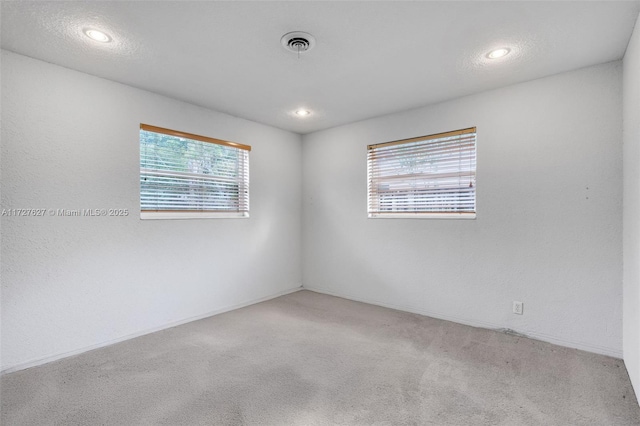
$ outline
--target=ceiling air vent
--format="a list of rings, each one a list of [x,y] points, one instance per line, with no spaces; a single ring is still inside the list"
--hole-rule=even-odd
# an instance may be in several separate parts
[[[310,34],[304,32],[296,31],[285,34],[281,39],[281,42],[284,48],[292,52],[299,54],[311,50],[315,45],[315,38]]]

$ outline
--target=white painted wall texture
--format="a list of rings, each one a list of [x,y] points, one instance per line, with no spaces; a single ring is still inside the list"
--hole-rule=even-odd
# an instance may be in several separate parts
[[[2,217],[2,367],[3,371],[159,328],[304,286],[311,289],[483,327],[512,329],[543,340],[615,356],[622,356],[622,64],[617,61],[426,107],[343,126],[303,137],[4,51],[2,55],[2,208],[127,208],[131,213],[127,218],[65,217]],[[142,221],[138,218],[138,127],[140,122],[251,144],[251,219]],[[366,219],[366,148],[368,144],[468,127],[478,126],[478,219],[470,220]],[[636,260],[625,273],[625,323],[625,358],[634,382],[638,387],[638,365],[627,359],[638,355],[638,294],[640,238],[640,173],[638,169],[638,37],[637,30],[625,60],[625,162],[625,191],[632,193],[625,207],[625,228],[635,230],[625,241],[625,254]],[[511,314],[511,301],[524,301],[524,316]]]
[[[4,370],[115,340],[290,290],[301,285],[301,143],[298,135],[198,107],[12,53],[2,51],[2,207],[52,209],[121,208],[130,210],[128,217],[2,217],[2,366]],[[251,145],[251,217],[247,219],[173,220],[139,220],[139,126],[141,122]]]
[[[620,357],[622,353],[622,147],[621,62],[613,62],[429,106],[303,136],[303,281],[306,288],[482,327],[511,329],[542,340]],[[477,220],[368,219],[366,209],[366,145],[457,129],[478,126]],[[514,315],[511,310],[513,300],[524,302],[524,316]]]
[[[623,288],[623,310],[624,314],[623,327],[624,357],[625,363],[637,395],[640,395],[640,17],[639,17],[623,61],[623,134],[624,174],[623,243]]]

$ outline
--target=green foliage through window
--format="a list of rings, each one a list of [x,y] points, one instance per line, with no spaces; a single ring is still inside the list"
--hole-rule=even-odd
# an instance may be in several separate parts
[[[248,164],[248,150],[235,147],[141,129],[140,134],[140,194],[141,212],[211,212],[247,214],[249,209]]]

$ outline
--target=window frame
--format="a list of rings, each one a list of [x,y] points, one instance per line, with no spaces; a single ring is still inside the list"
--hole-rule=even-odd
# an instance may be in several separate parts
[[[239,185],[246,188],[244,197],[238,196],[238,203],[241,204],[241,198],[243,198],[246,210],[210,210],[185,209],[143,210],[142,205],[142,180],[144,175],[142,165],[142,143],[141,136],[139,136],[140,162],[139,160],[140,172],[140,190],[139,194],[140,210],[140,218],[145,220],[150,219],[201,219],[224,218],[249,218],[249,153],[251,150],[251,146],[234,142],[209,137],[160,127],[141,123],[140,124],[139,132],[145,131],[185,139],[196,142],[209,143],[228,147],[246,151],[246,162],[243,163],[246,169],[242,177],[238,177]]]
[[[477,215],[477,127],[471,127],[463,129],[381,143],[369,145],[367,147],[367,216],[371,219],[403,218],[418,219],[476,219]],[[392,146],[414,144],[414,147],[426,147],[437,140],[444,142],[448,138],[457,137],[465,139],[466,135],[473,135],[470,159],[470,165],[466,173],[462,173],[462,168],[458,168],[458,174],[468,176],[470,182],[473,186],[473,211],[448,211],[444,209],[437,211],[430,210],[414,211],[380,211],[380,194],[379,189],[373,189],[373,185],[379,185],[384,178],[373,178],[372,173],[380,173],[380,168],[376,161],[375,154],[378,149]],[[429,176],[424,171],[419,176]],[[378,196],[378,201],[371,199]],[[417,143],[425,142],[421,145]]]

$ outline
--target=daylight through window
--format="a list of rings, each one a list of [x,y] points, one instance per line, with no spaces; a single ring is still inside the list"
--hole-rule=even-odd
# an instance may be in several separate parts
[[[249,156],[250,146],[182,132],[141,124],[140,129],[140,193],[141,219],[177,218],[234,217],[249,217]]]
[[[475,218],[476,210],[476,127],[466,129],[368,146],[368,217],[442,217]]]

